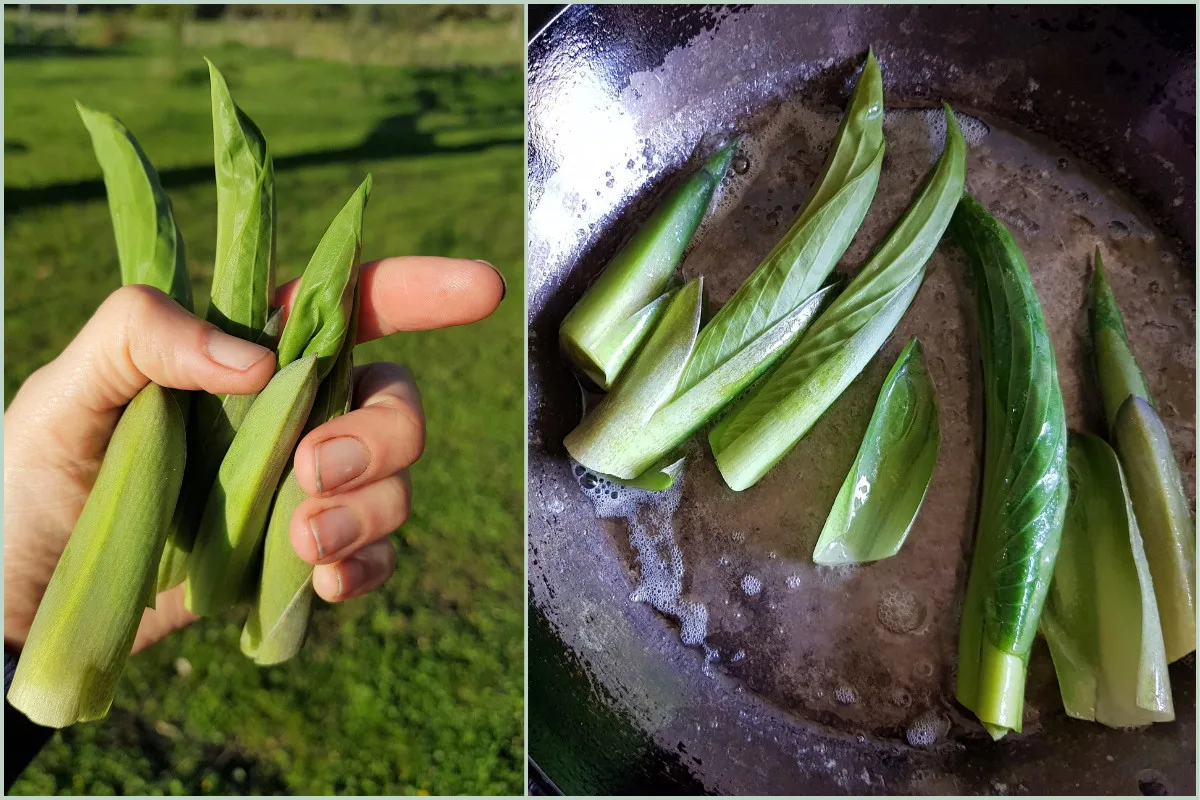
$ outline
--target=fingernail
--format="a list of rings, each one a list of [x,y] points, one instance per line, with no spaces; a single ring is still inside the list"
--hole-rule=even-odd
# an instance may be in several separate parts
[[[359,533],[359,522],[354,512],[346,507],[333,507],[325,510],[309,519],[309,527],[315,543],[319,559],[324,561],[329,555],[338,553],[356,541]]]
[[[345,436],[326,441],[316,447],[314,457],[315,482],[319,493],[330,491],[361,475],[369,465],[369,454],[363,444],[356,438]]]
[[[341,572],[344,562],[331,565],[320,567],[313,571],[313,588],[318,595],[329,600],[338,600],[343,594],[343,582]]]
[[[213,361],[225,367],[239,371],[245,371],[260,361],[270,353],[269,349],[245,340],[225,334],[219,330],[215,329],[210,332],[205,347],[208,357]]]
[[[497,267],[489,262],[480,259],[476,259],[477,262],[487,265],[494,270],[499,277],[502,283],[502,292],[500,300],[503,301],[507,293],[507,282],[505,277]]]

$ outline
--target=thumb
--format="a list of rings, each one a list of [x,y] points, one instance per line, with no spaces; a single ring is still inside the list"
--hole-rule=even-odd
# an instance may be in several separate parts
[[[272,350],[224,333],[210,323],[198,319],[158,289],[142,285],[128,285],[112,293],[63,352],[25,382],[9,410],[28,404],[34,407],[22,409],[44,419],[51,416],[58,435],[90,438],[100,426],[111,425],[116,413],[151,381],[167,388],[204,391],[215,394],[247,394],[262,390],[275,370]]]

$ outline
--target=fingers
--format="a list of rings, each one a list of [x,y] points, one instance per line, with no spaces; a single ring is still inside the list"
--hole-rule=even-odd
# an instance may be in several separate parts
[[[170,388],[230,394],[249,394],[265,386],[274,370],[274,356],[269,349],[223,333],[214,326],[194,316],[156,288],[132,284],[119,289],[109,296],[64,352],[37,375],[37,382],[53,396],[68,399],[98,413],[124,407],[149,381]]]
[[[300,504],[291,521],[290,534],[293,547],[302,560],[315,565],[334,563],[351,555],[369,544],[392,533],[407,520],[411,509],[411,481],[407,470],[350,491],[323,498],[308,498]]]
[[[421,456],[425,441],[425,422],[420,394],[410,371],[399,365],[388,363],[374,363],[355,369],[355,410],[322,425],[308,434],[298,446],[294,461],[297,478],[302,489],[311,496],[323,496],[357,487],[390,475],[413,464]]]
[[[428,330],[472,323],[487,317],[494,311],[505,294],[506,288],[504,279],[498,270],[485,262],[463,259],[417,256],[380,259],[363,265],[360,280],[362,300],[357,341],[364,342],[402,331]],[[297,279],[278,288],[276,295],[276,304],[289,308],[299,283]]]
[[[358,596],[382,585],[395,569],[395,550],[388,536],[407,520],[411,510],[412,485],[406,468],[420,457],[425,442],[425,425],[420,394],[410,372],[397,364],[370,364],[355,370],[355,410],[315,429],[301,442],[294,460],[296,474],[303,490],[310,495],[296,510],[290,525],[291,544],[302,560],[315,565],[312,585],[319,596],[332,603]]]
[[[313,587],[317,595],[328,602],[340,602],[372,591],[385,583],[395,571],[396,554],[394,546],[389,537],[366,546],[347,559],[332,564],[316,566],[313,573]]]

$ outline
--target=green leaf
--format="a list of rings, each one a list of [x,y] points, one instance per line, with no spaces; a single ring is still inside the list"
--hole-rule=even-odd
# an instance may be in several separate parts
[[[155,574],[172,510],[183,478],[186,448],[183,417],[170,391],[149,383],[129,404],[118,421],[97,478],[40,603],[25,644],[7,697],[12,706],[40,725],[57,728],[106,716],[149,598],[154,594]]]
[[[881,77],[873,54],[869,54],[825,169],[811,200],[782,240],[707,325],[700,329],[703,296],[700,279],[692,280],[674,295],[645,345],[607,396],[563,442],[574,459],[589,469],[626,481],[635,480],[676,448],[762,374],[798,339],[827,299],[831,290],[818,290],[844,252],[862,220],[877,187],[883,154]]]
[[[206,318],[226,333],[252,341],[257,339],[266,325],[274,295],[275,269],[275,204],[273,164],[267,143],[258,127],[235,105],[223,76],[209,61],[217,196],[217,231],[213,278]]]
[[[1095,251],[1093,276],[1091,285],[1090,330],[1101,394],[1107,422],[1111,433],[1119,410],[1130,394],[1152,403],[1148,388],[1131,350],[1122,316],[1106,276],[1099,249]]]
[[[919,341],[914,337],[904,348],[885,381],[856,458],[837,497],[814,550],[814,562],[823,565],[857,564],[894,556],[905,542],[931,481],[938,454],[940,428],[934,387],[927,371]]]
[[[684,392],[700,383],[726,360],[794,310],[822,286],[853,239],[866,214],[878,184],[884,154],[882,88],[879,68],[873,54],[869,54],[818,187],[788,232],[703,330],[678,391]]]
[[[737,148],[738,140],[734,139],[719,150],[686,182],[671,193],[612,260],[563,321],[560,331],[560,346],[567,359],[604,390],[609,389],[650,331],[666,304],[668,286],[685,249],[700,224]]]
[[[77,109],[90,135],[95,153],[102,170],[115,234],[123,285],[139,284],[152,286],[164,292],[189,311],[193,310],[190,278],[187,272],[183,239],[174,221],[171,203],[162,187],[157,173],[137,141],[121,122],[108,114],[90,109],[77,102]]]
[[[189,393],[191,400],[191,416],[188,427],[188,456],[184,481],[172,519],[158,572],[157,591],[165,591],[183,582],[187,575],[187,562],[191,554],[205,504],[221,463],[258,393],[243,395],[213,395],[202,392]],[[255,342],[272,349],[276,348],[283,321],[283,309],[275,309]]]
[[[725,482],[737,492],[754,485],[792,449],[857,376],[890,335],[920,289],[926,263],[948,225],[964,186],[966,145],[952,111],[946,106],[947,144],[934,169],[912,205],[862,270],[770,375],[737,404],[713,429],[708,437]]]
[[[1195,563],[1195,523],[1189,509],[1181,473],[1174,457],[1166,429],[1151,405],[1140,396],[1127,397],[1117,414],[1113,428],[1114,446],[1123,468],[1138,526],[1143,539],[1161,618],[1167,661],[1173,662],[1194,651],[1196,646]]]
[[[311,354],[280,370],[255,400],[222,461],[205,506],[188,569],[185,597],[187,609],[202,616],[215,614],[239,600],[249,566],[256,555],[267,520],[271,501],[310,413],[318,387],[316,354]]]
[[[323,379],[329,373],[347,335],[353,337],[355,332],[349,330],[349,320],[352,313],[359,272],[359,260],[361,252],[363,216],[372,185],[372,179],[369,174],[335,218],[323,236],[301,278],[278,348],[278,367],[282,369],[297,359],[314,354],[318,356],[318,380]]]
[[[1070,716],[1120,729],[1175,719],[1159,614],[1146,555],[1117,456],[1105,441],[1089,435],[1072,433],[1069,438],[1068,457],[1070,496],[1060,548],[1040,626],[1050,648],[1066,712]]]
[[[240,641],[242,652],[260,665],[276,664],[288,660],[298,653],[305,639],[312,608],[312,566],[300,559],[291,544],[290,524],[296,510],[307,496],[300,488],[294,473],[294,465],[290,465],[272,505],[265,535],[261,576],[253,588],[253,598]],[[351,406],[354,336],[347,336],[331,370],[319,387],[302,436],[331,420],[348,412]],[[357,294],[349,328],[354,331],[357,324],[361,299]]]
[[[694,279],[679,290],[642,352],[610,392],[564,441],[569,454],[583,466],[628,482],[639,478],[675,449],[764,372],[799,337],[819,311],[833,287],[819,291],[731,357],[699,383],[684,391],[677,391],[679,379],[694,350],[702,308],[702,279]]]
[[[961,201],[951,223],[951,233],[969,256],[975,270],[985,409],[985,457],[983,494],[959,637],[957,699],[980,718],[995,738],[1021,728],[1026,666],[1060,543],[1068,489],[1065,416],[1054,352],[1027,264],[1010,232],[968,194]]]

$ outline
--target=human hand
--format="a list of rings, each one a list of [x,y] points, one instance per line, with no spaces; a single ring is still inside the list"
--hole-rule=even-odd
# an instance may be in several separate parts
[[[274,354],[265,348],[227,335],[184,310],[164,293],[145,286],[126,286],[111,294],[66,349],[24,383],[5,413],[4,460],[4,643],[18,650],[23,645],[43,595],[94,482],[122,408],[150,381],[168,388],[244,395],[262,390],[274,373]],[[326,601],[339,602],[379,588],[395,570],[395,549],[387,536],[406,520],[412,503],[408,468],[422,453],[425,433],[420,394],[409,370],[396,364],[374,362],[354,369],[352,411],[311,431],[298,445],[294,466],[300,486],[308,495],[291,520],[291,540],[300,558],[314,565],[313,590]],[[491,315],[504,295],[504,282],[497,270],[479,261],[427,257],[386,258],[363,266],[360,279],[361,305],[357,339],[360,343],[401,331],[425,330],[471,323]],[[133,648],[135,653],[197,618],[183,607],[183,585],[159,594],[155,609],[145,611]],[[298,280],[278,289],[275,303],[289,308]]]

